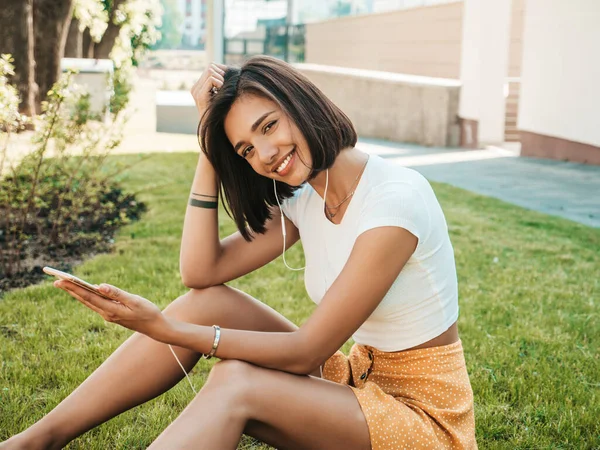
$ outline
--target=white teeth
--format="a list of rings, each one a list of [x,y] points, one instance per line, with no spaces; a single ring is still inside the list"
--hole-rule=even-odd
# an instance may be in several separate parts
[[[285,169],[290,161],[293,154],[293,152],[292,152],[276,170],[277,174],[278,173]]]

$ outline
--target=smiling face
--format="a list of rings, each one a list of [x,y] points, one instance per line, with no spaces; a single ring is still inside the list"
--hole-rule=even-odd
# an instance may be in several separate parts
[[[277,180],[293,186],[299,186],[307,180],[311,172],[312,158],[305,139],[300,131],[296,126],[275,102],[262,97],[247,94],[240,97],[233,104],[224,121],[225,132],[236,153],[247,161],[257,173],[263,176]]]

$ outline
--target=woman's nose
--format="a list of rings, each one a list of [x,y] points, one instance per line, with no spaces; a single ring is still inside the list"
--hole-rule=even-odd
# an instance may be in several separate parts
[[[277,159],[277,156],[279,152],[277,146],[264,142],[258,149],[259,157],[262,163],[266,165],[271,165],[275,163]]]

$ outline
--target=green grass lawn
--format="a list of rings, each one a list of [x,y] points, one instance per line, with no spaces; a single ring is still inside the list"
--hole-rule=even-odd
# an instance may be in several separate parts
[[[460,309],[459,326],[474,393],[478,444],[483,449],[600,448],[600,373],[599,354],[600,230],[534,212],[442,184],[433,185],[445,211],[456,256],[459,277]],[[12,292],[0,300],[0,442],[38,420],[65,397],[132,333],[108,323],[48,283]],[[98,256],[76,269],[75,273],[93,282],[109,282],[150,299],[162,307],[186,291],[180,280],[178,269],[179,246],[184,211],[196,161],[196,154],[156,154],[134,166],[124,184],[150,206],[143,220],[120,230],[113,253]],[[182,410],[194,396],[185,380],[166,394],[120,416],[75,440],[68,449],[145,449]],[[259,271],[230,283],[267,303],[300,326],[314,308],[305,292],[301,273],[287,270],[279,259]],[[214,362],[200,361],[191,379],[200,388]],[[288,253],[291,266],[298,267],[304,262],[299,244]],[[234,225],[224,213],[219,215],[222,237],[234,231]],[[240,449],[267,449],[244,438]],[[130,162],[137,157],[129,156],[117,159]]]

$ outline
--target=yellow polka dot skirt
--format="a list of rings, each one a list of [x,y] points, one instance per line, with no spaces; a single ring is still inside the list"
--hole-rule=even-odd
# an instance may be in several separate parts
[[[347,358],[340,350],[327,360],[323,368],[323,378],[349,386],[356,396],[365,416],[369,430],[372,450],[429,449],[476,449],[473,395],[466,368],[461,341],[445,346],[398,352],[382,352],[373,347],[354,344]]]

